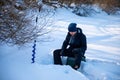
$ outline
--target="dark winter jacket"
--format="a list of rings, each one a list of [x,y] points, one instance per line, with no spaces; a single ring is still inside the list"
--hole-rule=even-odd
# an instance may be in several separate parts
[[[67,47],[69,44],[69,49],[77,49],[75,48],[82,50],[82,51],[84,54],[87,48],[86,36],[83,34],[81,29],[79,28],[77,28],[77,32],[74,36],[74,37],[71,36],[69,32],[68,33],[65,40],[64,41],[62,46],[62,50],[64,53],[64,51]],[[71,39],[72,39],[72,40],[71,41]]]

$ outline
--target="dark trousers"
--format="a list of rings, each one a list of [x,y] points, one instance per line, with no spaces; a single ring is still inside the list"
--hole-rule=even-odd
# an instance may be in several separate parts
[[[82,57],[82,52],[78,50],[79,51],[75,51],[75,52],[69,49],[66,49],[62,55],[60,54],[61,50],[62,49],[58,49],[53,52],[54,60],[54,64],[58,64],[62,65],[61,56],[74,57],[75,59],[75,65],[78,65],[79,68],[81,63]]]

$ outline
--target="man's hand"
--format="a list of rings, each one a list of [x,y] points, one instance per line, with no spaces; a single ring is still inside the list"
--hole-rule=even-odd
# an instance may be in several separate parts
[[[84,55],[83,50],[80,48],[76,48],[71,51],[74,53],[79,53],[80,52],[83,57]]]
[[[63,56],[64,52],[65,51],[61,50],[60,55]]]
[[[77,52],[81,52],[82,51],[81,48],[76,48],[71,51],[75,53]]]

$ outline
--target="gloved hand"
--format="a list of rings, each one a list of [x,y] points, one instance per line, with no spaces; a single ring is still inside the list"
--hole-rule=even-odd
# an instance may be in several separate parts
[[[81,48],[76,48],[71,51],[74,53],[80,53],[83,57],[84,55],[84,54]]]
[[[80,48],[76,48],[71,51],[74,53],[75,53],[78,52],[76,53],[81,52],[81,49]]]
[[[64,52],[65,51],[61,50],[60,55],[63,56]]]

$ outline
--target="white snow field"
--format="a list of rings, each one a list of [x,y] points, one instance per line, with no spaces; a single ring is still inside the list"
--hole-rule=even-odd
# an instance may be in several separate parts
[[[1,45],[0,48],[0,80],[120,80],[120,15],[112,16],[114,15],[108,15],[104,13],[103,13],[89,17],[81,17],[74,14],[70,11],[64,8],[60,8],[56,10],[55,15],[52,17],[53,21],[54,19],[52,32],[48,34],[50,38],[50,41],[41,43],[39,42],[36,43],[36,54],[35,63],[33,64],[31,63],[32,53],[33,47],[32,49],[33,43],[29,44],[29,46],[18,48],[17,46],[13,46]],[[61,66],[59,65],[54,65],[53,62],[53,50],[61,48],[63,42],[68,31],[67,28],[69,24],[69,23],[73,22],[77,23],[77,27],[83,28],[82,29],[84,34],[86,35],[87,39],[87,50],[85,55],[87,61],[81,63],[81,66],[77,71],[72,69],[70,66],[66,65]],[[49,25],[48,28],[50,28]]]

